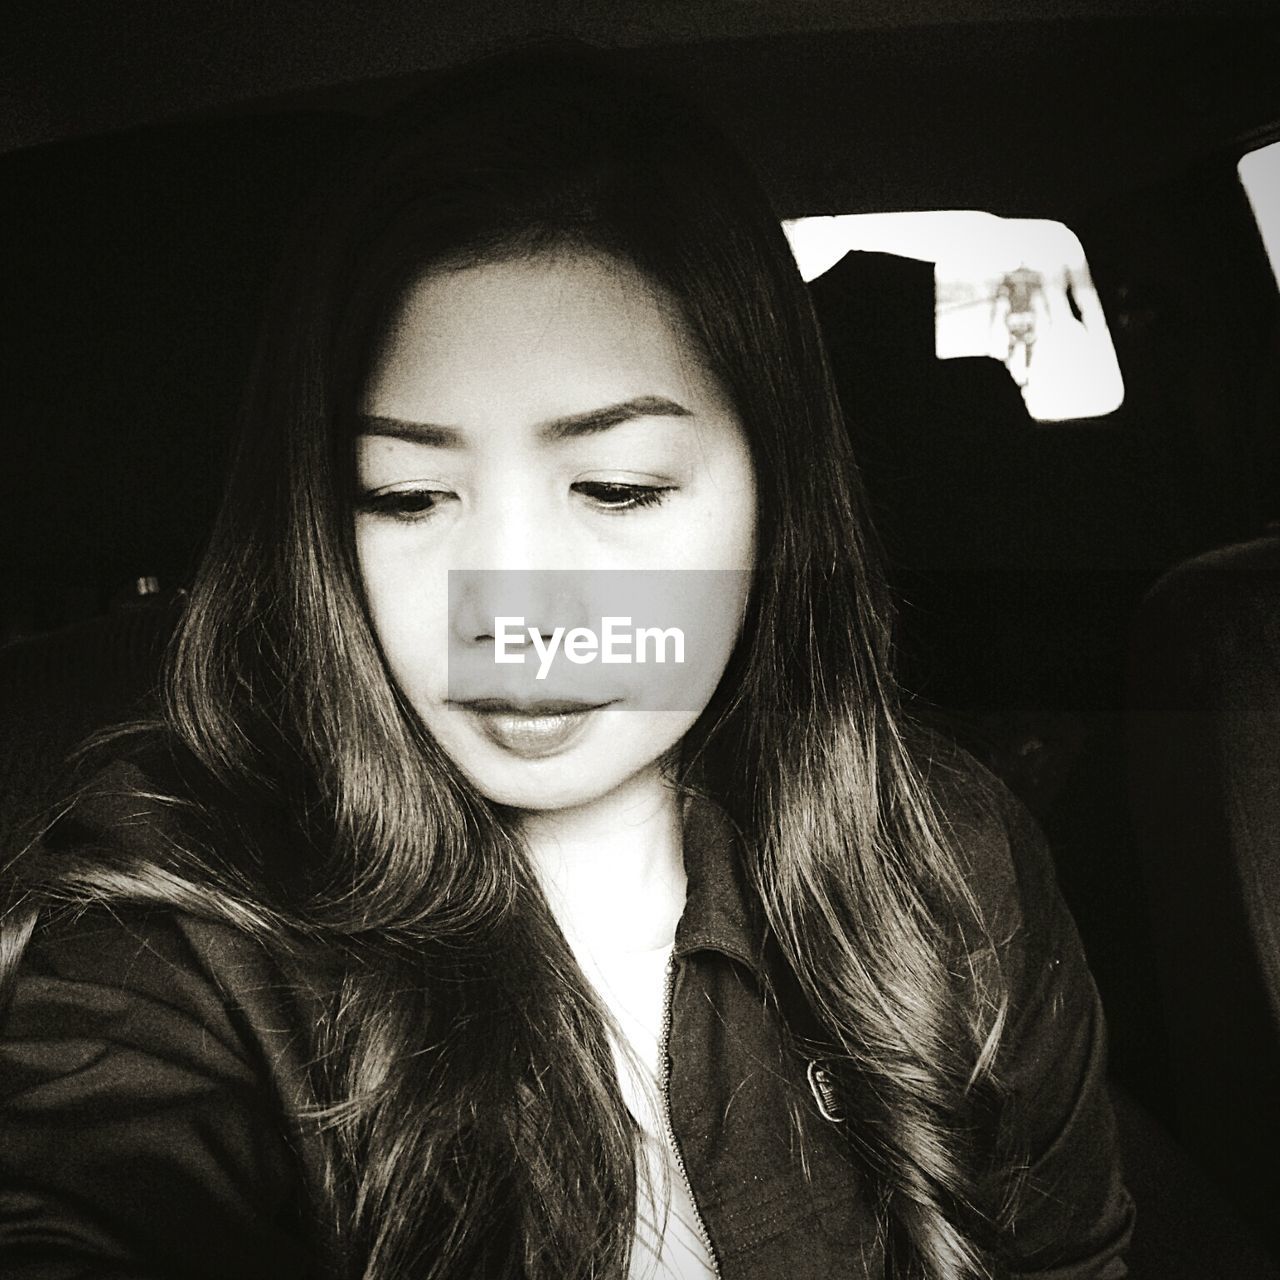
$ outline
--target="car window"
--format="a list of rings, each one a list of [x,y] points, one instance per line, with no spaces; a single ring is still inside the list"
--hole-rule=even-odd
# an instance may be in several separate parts
[[[1041,423],[1103,417],[1114,412],[1123,401],[1123,382],[1108,327],[1079,238],[1060,221],[1005,218],[981,211],[959,210],[801,218],[783,223],[804,278],[814,280],[850,251],[886,252],[935,263],[935,350],[939,359],[985,356],[1001,361],[1021,390],[1030,416]]]
[[[1280,140],[1253,150],[1241,158],[1238,164],[1239,175],[1258,225],[1260,234],[1278,284],[1280,286]]]

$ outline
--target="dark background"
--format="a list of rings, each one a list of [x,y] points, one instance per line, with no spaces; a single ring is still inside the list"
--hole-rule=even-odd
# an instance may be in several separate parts
[[[1274,290],[1233,171],[1241,140],[1276,119],[1280,41],[1275,20],[1140,16],[985,23],[1012,6],[968,6],[964,22],[940,5],[842,15],[855,29],[820,31],[835,9],[818,5],[652,5],[619,24],[566,9],[561,22],[608,42],[678,41],[635,53],[699,92],[755,158],[783,215],[955,207],[1061,219],[1082,237],[1111,323],[1128,389],[1126,407],[1103,428],[1060,426],[1036,435],[1046,470],[1066,469],[1039,538],[992,554],[1020,556],[1033,567],[1139,574],[1253,529],[1276,510],[1276,450],[1260,411],[1262,363],[1274,357]],[[142,573],[181,581],[206,529],[254,333],[256,308],[286,218],[357,113],[375,111],[411,91],[419,68],[494,45],[504,30],[552,30],[556,11],[530,14],[510,6],[395,7],[102,4],[11,11],[0,177],[0,261],[6,301],[6,452],[1,509],[0,635],[81,617]],[[777,33],[703,41],[695,33],[770,29]],[[1096,14],[1080,4],[1056,12]]]

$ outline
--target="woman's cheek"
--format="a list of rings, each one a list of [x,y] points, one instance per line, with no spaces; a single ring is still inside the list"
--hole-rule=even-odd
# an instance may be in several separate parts
[[[358,558],[374,631],[389,665],[403,692],[420,712],[423,697],[437,696],[445,688],[448,651],[448,571],[436,566],[397,529],[374,529],[357,535]]]

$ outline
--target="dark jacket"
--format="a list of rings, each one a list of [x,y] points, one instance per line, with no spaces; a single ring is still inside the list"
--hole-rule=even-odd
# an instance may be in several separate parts
[[[327,1275],[317,1153],[291,1114],[306,1099],[304,1027],[317,1013],[250,939],[228,928],[177,911],[94,908],[75,921],[38,930],[23,961],[14,998],[0,1027],[0,1274],[16,1279],[283,1280]],[[884,1274],[869,1200],[849,1159],[842,1125],[822,1117],[806,1058],[789,1046],[762,992],[758,922],[722,814],[709,806],[690,806],[685,838],[689,898],[677,932],[672,1010],[670,1099],[674,1131],[724,1280],[811,1280]],[[1105,1074],[1105,1028],[1097,994],[1040,834],[1026,812],[1004,791],[994,810],[979,803],[971,780],[938,766],[936,792],[969,860],[973,890],[990,916],[1014,993],[1001,1066],[1013,1092],[1001,1122],[1025,1137],[1030,1155],[1024,1205],[1011,1241],[1019,1275],[1068,1280],[1121,1278],[1135,1211],[1121,1177]],[[132,766],[113,766],[77,813],[79,838],[147,844],[165,819],[119,798],[140,780]],[[807,1137],[803,1154],[796,1149],[788,1107],[800,1106]]]

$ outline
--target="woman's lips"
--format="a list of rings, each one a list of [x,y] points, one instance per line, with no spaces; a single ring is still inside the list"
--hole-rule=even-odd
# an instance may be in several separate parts
[[[601,707],[575,702],[544,702],[525,706],[484,699],[459,704],[469,713],[489,740],[506,750],[527,759],[541,758],[564,750],[583,732],[592,713]]]

